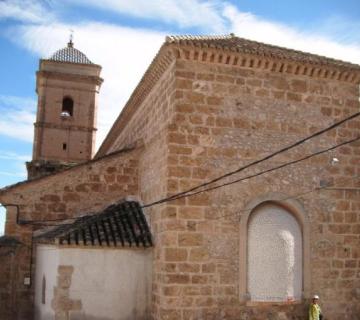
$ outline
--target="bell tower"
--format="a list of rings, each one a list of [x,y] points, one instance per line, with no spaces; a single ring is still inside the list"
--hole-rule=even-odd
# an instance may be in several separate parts
[[[66,47],[57,51],[48,59],[41,59],[36,76],[36,90],[38,97],[37,114],[36,118],[32,161],[27,163],[28,177],[30,179],[56,172],[76,164],[90,160],[93,156],[95,145],[97,103],[99,91],[103,80],[100,78],[101,66],[94,64],[81,52],[75,48],[71,38]]]

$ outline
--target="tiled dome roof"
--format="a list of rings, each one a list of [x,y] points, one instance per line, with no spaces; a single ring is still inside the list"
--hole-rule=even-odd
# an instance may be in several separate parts
[[[93,64],[86,56],[85,54],[78,50],[73,47],[73,43],[70,39],[70,41],[66,47],[55,52],[48,60],[63,62],[75,63],[86,64]]]

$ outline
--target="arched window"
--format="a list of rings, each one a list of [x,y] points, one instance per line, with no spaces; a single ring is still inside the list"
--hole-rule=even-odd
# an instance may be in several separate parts
[[[255,198],[245,207],[245,211],[240,220],[239,249],[239,297],[241,301],[252,303],[265,302],[286,303],[293,300],[300,300],[310,298],[310,224],[308,216],[300,202],[295,199],[289,199],[289,195],[278,193],[268,193]]]
[[[69,97],[64,97],[63,101],[62,102],[62,109],[61,116],[64,117],[72,117],[73,115],[73,107],[74,103],[72,99]]]
[[[294,216],[286,209],[276,204],[267,202],[254,209],[250,217],[248,225],[248,243],[247,254],[248,266],[247,270],[248,290],[251,301],[256,301],[263,302],[267,301],[276,302],[297,301],[301,300],[302,292],[302,235],[300,225]]]

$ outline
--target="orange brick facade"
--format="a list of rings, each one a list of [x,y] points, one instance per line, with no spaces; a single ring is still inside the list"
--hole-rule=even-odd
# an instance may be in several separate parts
[[[273,152],[359,110],[359,87],[360,72],[357,66],[346,68],[331,63],[327,66],[261,57],[254,55],[238,54],[225,49],[199,48],[180,44],[165,44],[108,135],[95,160],[58,174],[5,190],[0,195],[1,203],[20,203],[21,219],[35,219],[62,218],[97,209],[128,195],[135,196],[146,204],[195,186]],[[152,319],[259,319],[305,319],[310,295],[320,294],[322,307],[327,319],[356,319],[360,313],[360,178],[360,144],[357,142],[288,167],[248,180],[194,196],[145,208],[154,236],[152,306]],[[302,301],[294,303],[259,303],[248,301],[241,295],[242,282],[240,262],[247,257],[241,249],[241,222],[252,202],[272,199],[273,195],[292,199],[301,207],[308,220],[310,250],[303,258],[309,266],[306,276],[310,286]],[[224,181],[255,173],[358,136],[360,132],[360,119],[354,119],[294,149]],[[32,230],[30,226],[16,226],[14,209],[8,210],[6,229],[7,235],[15,235],[24,242],[30,245]],[[31,312],[31,297],[18,294],[18,300]],[[23,257],[23,275],[29,272],[29,253]],[[129,152],[110,154],[133,145],[134,149]],[[330,184],[328,188],[314,190],[324,183]],[[330,161],[334,156],[340,161],[335,165]],[[19,319],[30,319],[20,315]]]

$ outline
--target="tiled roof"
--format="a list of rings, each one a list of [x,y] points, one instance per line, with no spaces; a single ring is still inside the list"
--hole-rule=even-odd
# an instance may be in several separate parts
[[[184,45],[192,45],[202,47],[210,47],[222,49],[227,49],[238,52],[272,58],[285,59],[291,60],[299,62],[317,64],[321,65],[328,64],[345,67],[360,69],[359,65],[314,54],[272,45],[254,41],[238,37],[233,34],[218,36],[166,36],[166,43],[176,43]]]
[[[76,63],[83,64],[93,64],[86,56],[85,54],[78,50],[73,47],[73,44],[71,40],[66,47],[55,52],[48,60],[62,62]]]
[[[255,68],[273,72],[304,75],[316,78],[329,79],[358,83],[360,76],[360,66],[358,65],[309,53],[262,43],[237,37],[233,34],[221,36],[167,36],[164,43],[146,71],[101,145],[94,158],[103,156],[114,148],[117,138],[135,113],[167,69],[175,59],[186,59],[200,62],[226,64],[230,63],[237,66],[248,68]]]
[[[77,218],[72,224],[65,223],[58,226],[37,236],[36,240],[42,242],[56,241],[61,245],[65,245],[106,246],[130,246],[134,245],[139,246],[148,247],[152,246],[152,239],[150,230],[143,212],[138,202],[134,201],[125,201],[108,207],[104,210],[95,214]]]

